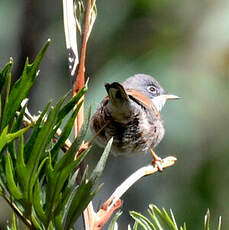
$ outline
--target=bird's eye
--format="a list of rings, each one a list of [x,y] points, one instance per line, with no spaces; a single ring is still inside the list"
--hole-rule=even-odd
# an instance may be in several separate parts
[[[157,90],[156,89],[154,86],[149,86],[148,89],[150,92],[156,94]]]

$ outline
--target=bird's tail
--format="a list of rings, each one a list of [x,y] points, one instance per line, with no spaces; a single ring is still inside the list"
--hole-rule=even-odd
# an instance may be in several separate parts
[[[121,83],[116,82],[114,82],[110,84],[108,83],[105,84],[105,87],[109,97],[109,102],[107,106],[109,113],[113,118],[115,121],[119,122],[124,123],[128,122],[131,117],[132,110],[131,103],[130,99],[126,92],[124,88]]]
[[[129,98],[124,88],[121,84],[117,82],[110,83],[112,84],[106,83],[105,86],[106,90],[110,98],[112,104],[120,104],[118,105],[125,103],[129,101]]]

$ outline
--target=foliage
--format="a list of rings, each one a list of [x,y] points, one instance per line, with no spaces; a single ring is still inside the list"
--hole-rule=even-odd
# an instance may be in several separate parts
[[[11,72],[13,64],[12,58],[0,72],[0,88],[1,98],[5,91],[5,96],[1,108],[4,107],[0,112],[1,119],[0,136],[0,194],[8,203],[16,215],[26,224],[29,229],[72,229],[75,222],[88,204],[93,198],[100,186],[94,188],[98,177],[100,176],[104,168],[111,147],[112,139],[108,144],[103,153],[100,160],[91,175],[89,176],[86,169],[79,186],[76,184],[77,168],[88,153],[89,149],[85,150],[76,160],[75,155],[79,149],[85,137],[88,127],[88,118],[78,136],[67,150],[63,153],[62,149],[72,130],[73,124],[82,103],[78,103],[86,91],[86,86],[74,97],[66,102],[68,94],[61,98],[57,104],[53,106],[48,104],[35,122],[32,119],[29,126],[24,127],[23,118],[25,117],[26,105],[21,106],[22,101],[25,99],[38,76],[39,70],[39,65],[49,45],[49,39],[32,64],[27,60],[24,67],[23,73],[16,83],[11,88]],[[12,226],[7,229],[18,229],[14,215]],[[59,137],[56,133],[60,126],[64,128]],[[67,121],[63,122],[67,115],[70,115]]]
[[[75,154],[79,149],[85,137],[88,127],[88,118],[80,133],[69,148],[63,153],[62,149],[71,132],[73,124],[82,103],[78,103],[86,91],[86,87],[81,90],[75,97],[67,101],[68,94],[61,98],[57,104],[51,107],[51,103],[48,104],[35,122],[31,120],[29,125],[24,128],[23,119],[26,114],[26,104],[22,106],[22,102],[27,96],[30,90],[34,84],[39,74],[39,65],[49,45],[49,40],[44,46],[33,63],[31,65],[27,59],[26,61],[23,72],[18,81],[11,88],[11,73],[13,65],[12,59],[6,64],[0,72],[0,182],[0,195],[6,200],[13,210],[12,224],[7,229],[19,230],[16,216],[20,218],[29,229],[70,229],[74,228],[74,224],[88,204],[94,197],[100,186],[94,187],[104,168],[112,143],[112,139],[107,145],[96,167],[89,177],[86,169],[79,185],[76,184],[76,178],[78,174],[77,168],[90,150],[86,150],[75,160]],[[133,211],[129,213],[135,221],[133,227],[128,226],[128,230],[136,230],[140,229],[153,230],[187,230],[186,225],[178,227],[173,214],[171,210],[169,215],[164,209],[160,210],[154,205],[150,205],[148,211],[150,218],[148,218],[139,213]],[[122,213],[118,212],[110,223],[109,230],[118,229],[117,219]],[[205,217],[204,230],[210,230],[210,213],[208,211]],[[64,128],[60,136],[55,135],[60,126]],[[220,221],[217,230],[221,230],[221,219]],[[67,116],[69,117],[65,123],[64,121]]]
[[[129,230],[138,230],[142,229],[147,230],[187,230],[186,224],[184,222],[183,226],[178,227],[173,213],[171,209],[170,212],[170,216],[168,213],[165,209],[160,210],[156,205],[151,204],[149,207],[148,211],[150,218],[148,218],[145,216],[137,212],[133,211],[130,212],[131,217],[135,220],[135,222],[132,228],[129,224],[128,229]],[[203,230],[210,230],[210,214],[209,210],[208,210],[205,216],[204,222],[204,226]],[[117,213],[116,215],[111,222],[110,227],[109,225],[109,230],[117,230],[118,228],[117,220],[121,213]],[[217,230],[221,230],[221,218],[219,218],[219,223],[217,229]]]
[[[81,36],[82,34],[82,28],[84,25],[84,17],[86,9],[86,6],[85,6],[83,1],[81,0],[78,0],[74,1],[74,15],[77,28]],[[89,31],[87,37],[89,37],[96,19],[97,15],[97,13],[96,0],[92,0],[91,3],[90,15],[89,24]]]

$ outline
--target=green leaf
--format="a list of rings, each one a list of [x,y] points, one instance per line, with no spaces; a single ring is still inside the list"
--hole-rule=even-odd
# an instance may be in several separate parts
[[[133,230],[138,230],[138,228],[139,224],[135,221],[133,228]]]
[[[62,103],[62,101],[60,101],[53,109],[52,107],[50,111],[46,121],[44,123],[42,127],[39,131],[31,149],[27,165],[28,171],[28,175],[29,179],[28,184],[29,197],[27,198],[31,203],[32,196],[32,192],[33,188],[36,178],[38,166],[41,159],[41,156],[44,151],[45,153],[45,149],[51,138],[53,137],[54,127],[56,124],[56,120],[59,109]]]
[[[25,164],[24,159],[24,138],[22,134],[19,138],[18,149],[17,157],[16,162],[16,168],[15,168],[17,175],[18,182],[20,186],[20,188],[23,193],[24,194],[28,192],[27,190],[28,178],[28,171]]]
[[[76,181],[79,171],[79,169],[74,172],[73,173],[71,177],[69,178],[68,187],[70,188],[75,187],[76,183]]]
[[[33,201],[33,206],[38,217],[43,223],[46,223],[47,219],[47,218],[43,209],[42,201],[40,195],[40,189],[39,182],[38,179],[35,185],[33,197],[34,198]]]
[[[49,169],[47,189],[46,196],[47,194],[46,200],[50,201],[47,203],[46,212],[46,216],[50,219],[48,220],[49,222],[52,218],[51,216],[53,211],[55,210],[56,214],[59,214],[57,210],[56,209],[60,210],[60,205],[64,209],[61,197],[62,195],[61,190],[62,190],[65,183],[72,172],[81,162],[84,158],[89,150],[89,149],[85,151],[76,159],[71,162],[69,162],[67,166],[61,169],[63,170],[58,170],[54,168],[52,171]]]
[[[64,226],[64,229],[69,230],[73,225],[78,218],[82,213],[89,203],[93,198],[95,196],[96,192],[91,192],[92,186],[94,186],[90,183],[87,183],[85,179],[84,181],[82,181],[78,189],[77,188],[77,192],[70,203],[69,208],[66,213],[66,215],[63,226]]]
[[[54,155],[56,159],[56,157],[58,153],[58,152],[64,144],[67,139],[69,136],[71,132],[75,119],[82,104],[82,101],[77,107],[73,113],[72,114],[65,126],[60,137],[57,142],[54,146],[52,150],[51,151],[52,158]]]
[[[6,171],[7,187],[10,192],[11,195],[17,200],[19,200],[23,198],[23,196],[19,188],[18,188],[14,179],[14,171],[13,173],[14,169],[12,163],[11,157],[9,153],[8,152],[5,158],[6,162]]]
[[[8,74],[7,79],[7,85],[5,99],[5,104],[4,111],[6,107],[8,102],[10,92],[11,86],[11,70]]]
[[[40,162],[42,163],[40,163],[35,175],[35,179],[36,181],[39,175],[41,170],[48,159],[48,157],[46,157]]]
[[[91,190],[96,181],[100,176],[102,172],[104,169],[111,147],[113,139],[111,138],[108,143],[100,159],[92,173],[92,174],[89,181],[87,182],[86,183],[86,178],[83,178],[77,192],[72,200],[70,206],[69,204],[69,209],[67,212],[64,224],[65,228],[68,229],[72,226],[79,216],[81,212],[85,209],[88,204],[93,198],[97,191],[91,192]]]
[[[156,230],[156,229],[152,222],[147,218],[141,214],[137,212],[133,211],[131,211],[130,214],[133,219],[140,225],[142,226],[144,230]],[[160,230],[164,230],[163,229],[159,227],[158,229]]]
[[[30,126],[24,128],[14,133],[7,134],[8,130],[8,126],[6,126],[1,134],[0,139],[0,152],[3,149],[5,145],[13,140],[18,137],[25,133],[30,127]]]
[[[16,171],[17,169],[18,168],[22,169],[22,167],[25,167],[24,156],[24,137],[22,134],[19,138],[18,149],[17,157],[16,166]],[[20,174],[20,171],[16,172],[19,174]]]
[[[34,72],[36,72],[36,71],[38,68],[46,52],[46,51],[48,48],[51,42],[51,39],[48,39],[42,48],[41,51],[40,51],[35,59],[35,60],[32,66]]]
[[[0,136],[0,153],[4,147],[7,143],[7,139],[8,127],[5,127]]]
[[[40,223],[39,222],[39,221],[35,215],[34,214],[33,212],[31,215],[32,216],[31,220],[32,218],[33,228],[34,229],[39,230],[43,230],[44,229],[42,224]]]
[[[170,209],[171,218],[167,215],[168,217],[169,218],[172,219],[173,224],[174,224],[176,229],[178,230],[177,223],[176,225],[176,220],[172,210]],[[164,210],[163,208],[164,212],[167,212]]]
[[[181,225],[180,230],[187,230],[186,225],[184,222],[183,228]]]
[[[0,120],[1,122],[2,109],[2,102],[1,93],[0,95]]]
[[[48,40],[45,45],[36,58],[33,64],[29,64],[27,60],[21,77],[19,79],[13,86],[10,93],[8,101],[6,104],[3,115],[2,120],[2,129],[11,124],[12,121],[15,116],[16,112],[19,108],[22,101],[27,95],[34,83],[38,75],[38,66],[40,63],[48,46],[49,46],[50,41]]]
[[[27,174],[21,174],[21,179],[24,178],[23,186],[23,190],[26,214],[30,215],[32,209],[32,205],[33,189],[38,175],[37,173],[40,161],[45,157],[41,155],[44,154],[45,150],[51,139],[55,130],[56,120],[59,109],[61,105],[59,102],[55,107],[51,109],[46,120],[44,117],[50,104],[48,104],[45,109],[40,116],[34,127],[32,135],[24,150],[25,153],[24,160],[26,167],[24,168]]]
[[[64,214],[65,208],[65,207],[67,203],[70,198],[71,194],[74,189],[75,188],[69,188],[67,185],[65,189],[64,187],[64,191],[62,192],[61,193],[60,199],[56,202],[56,208],[55,206],[54,216],[57,216],[61,214],[61,216],[63,212]],[[74,187],[77,188],[77,185]]]
[[[86,122],[81,129],[81,130],[78,136],[74,141],[71,146],[61,159],[56,163],[55,168],[56,171],[60,171],[70,163],[68,162],[72,162],[74,159],[75,155],[79,149],[86,134],[88,127],[88,123],[90,122]]]
[[[117,221],[120,216],[121,216],[122,213],[119,209],[118,213],[117,211],[114,217],[113,217],[109,225],[108,230],[115,230],[115,225],[117,225]]]
[[[16,145],[15,140],[13,143],[13,140],[22,135],[27,131],[30,129],[31,125],[28,126],[13,133],[11,133],[7,134],[7,138],[8,150],[10,153],[14,164],[15,164],[16,158]]]
[[[8,79],[8,78],[11,73],[12,68],[13,64],[13,59],[11,58],[9,62],[4,66],[0,73],[0,95],[2,91],[2,90],[4,87],[5,83]]]
[[[25,106],[21,109],[20,113],[17,118],[15,123],[12,127],[11,132],[15,132],[19,130],[22,125],[23,119],[25,113],[26,105],[23,105]]]
[[[210,212],[208,208],[206,215],[205,216],[204,226],[204,230],[210,230],[209,224],[210,222]]]
[[[7,149],[11,156],[13,164],[15,165],[16,157],[16,153],[17,155],[16,151],[17,153],[16,148],[16,142],[14,141],[12,141],[7,144]]]
[[[144,216],[139,213],[135,212],[130,212],[130,215],[134,218],[135,222],[133,229],[134,230],[139,230],[138,225],[140,225],[143,229],[148,230],[180,230],[187,230],[186,224],[184,222],[184,225],[178,228],[176,222],[175,218],[173,214],[172,210],[170,210],[171,216],[171,218],[168,214],[165,209],[161,210],[154,205],[149,205],[149,207],[148,211],[152,220],[150,220]],[[210,230],[209,224],[210,222],[210,213],[208,209],[206,216],[205,214],[204,230]],[[219,222],[218,229],[216,230],[220,230],[221,226],[221,219],[220,217]]]
[[[87,90],[87,87],[84,87],[64,106],[63,107],[60,111],[60,113],[58,115],[58,120],[62,120],[74,107],[79,101],[83,95],[84,95]]]
[[[55,131],[55,129],[57,125],[57,117],[61,106],[63,102],[63,99],[61,99],[54,108],[53,106],[50,111],[46,120],[46,121],[43,122],[42,126],[38,132],[30,151],[31,151],[30,156],[28,162],[28,168],[33,172],[36,167],[34,166],[37,166],[40,159],[39,159],[42,153],[44,152],[45,148],[52,138]]]
[[[32,134],[30,138],[29,139],[29,140],[26,145],[25,148],[24,152],[28,154],[25,157],[25,162],[29,161],[27,160],[30,155],[29,153],[31,153],[33,147],[39,133],[43,123],[43,119],[45,119],[46,114],[50,106],[51,102],[49,102],[46,106],[45,108],[40,115],[35,125],[34,126]]]
[[[66,186],[65,187],[62,193],[62,195],[61,199],[58,203],[54,213],[55,216],[62,211],[68,209],[65,207],[68,201],[69,204],[69,202],[75,193],[76,189],[77,191],[78,185],[76,184],[76,180],[79,170],[76,170],[69,178],[68,185]]]
[[[11,229],[13,230],[17,230],[18,229],[17,226],[17,222],[16,217],[14,212],[12,212],[12,222]]]
[[[3,193],[7,193],[8,192],[7,189],[6,181],[5,168],[5,163],[3,158],[0,158],[0,189]]]
[[[221,230],[221,217],[220,215],[219,220],[218,226],[217,230]]]
[[[28,126],[24,128],[19,130],[19,131],[12,133],[7,134],[7,143],[11,142],[11,141],[20,136],[30,129],[31,127],[31,125]]]
[[[17,226],[17,220],[14,212],[12,210],[12,215],[11,226],[7,225],[7,228],[5,229],[10,230],[15,230],[19,229]]]
[[[169,216],[165,210],[163,208],[163,212],[158,209],[155,205],[150,205],[150,209],[148,210],[150,214],[152,212],[155,217],[159,220],[162,227],[163,228],[167,228],[175,230],[178,230],[176,226],[173,222],[173,220]]]
[[[62,225],[62,216],[60,215],[56,216],[55,215],[54,222],[55,230],[64,230],[63,226]]]
[[[95,183],[95,182],[101,175],[105,167],[107,159],[109,155],[111,147],[113,142],[113,138],[111,138],[107,144],[101,157],[95,168],[92,173],[90,179],[93,182],[91,183]]]
[[[64,213],[63,218],[63,223],[65,223],[66,217],[68,213],[70,205],[72,204],[72,201],[76,194],[78,190],[79,186],[76,185],[76,186],[72,188],[70,194],[68,194],[68,199],[65,205]],[[86,168],[85,170],[87,170]],[[69,191],[69,188],[68,189]]]

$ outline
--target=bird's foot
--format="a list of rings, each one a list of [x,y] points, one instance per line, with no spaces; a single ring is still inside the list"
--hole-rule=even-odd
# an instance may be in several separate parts
[[[163,167],[162,164],[163,160],[158,156],[156,154],[153,150],[154,149],[150,149],[153,159],[152,164],[153,165],[158,169],[158,171],[162,172],[163,171]]]

